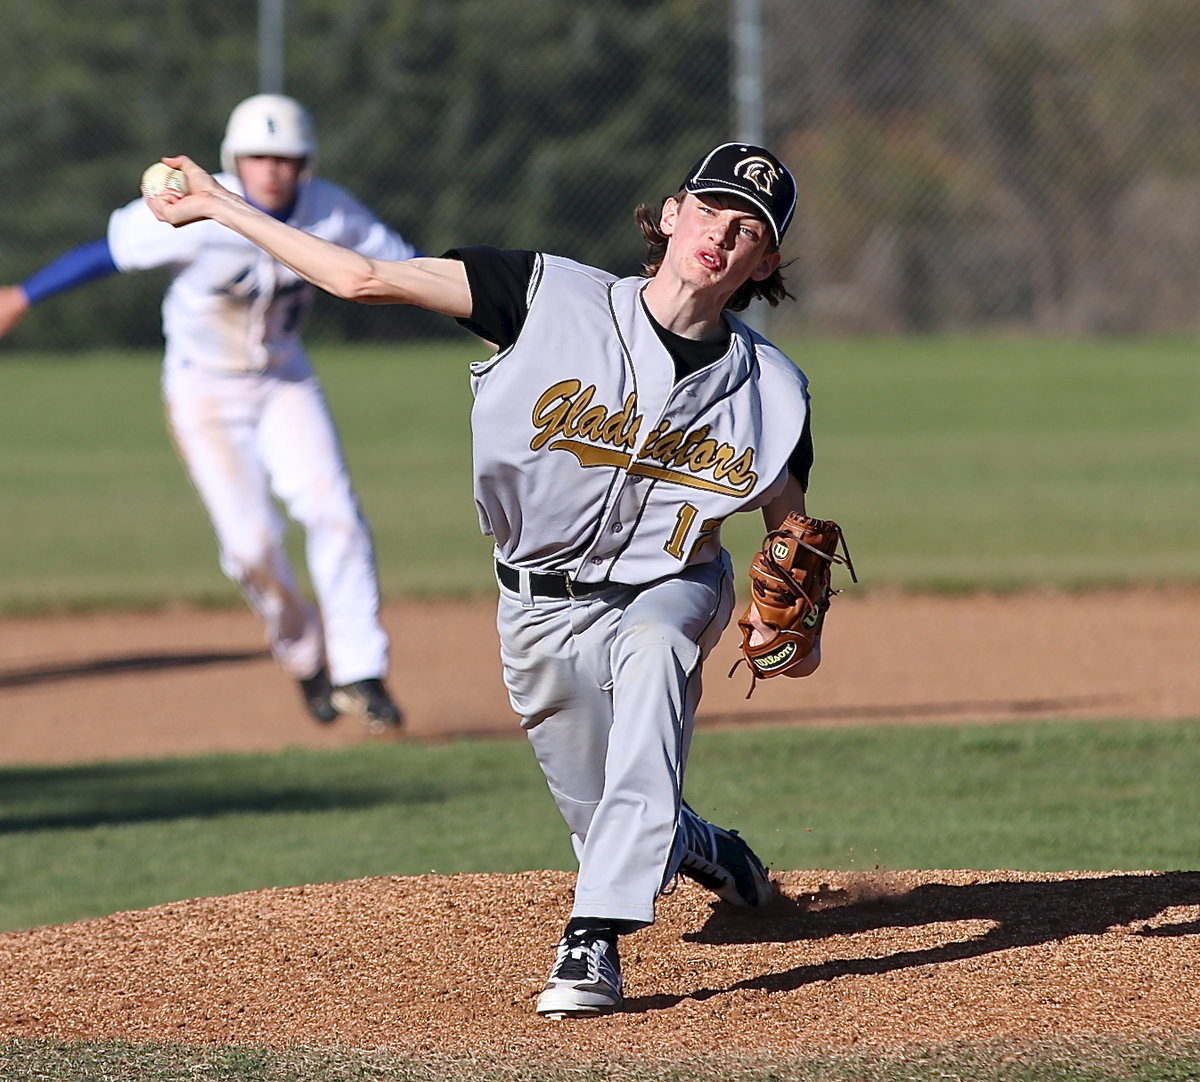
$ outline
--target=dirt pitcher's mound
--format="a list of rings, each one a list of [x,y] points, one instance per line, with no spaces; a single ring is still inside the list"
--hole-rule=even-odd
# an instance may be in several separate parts
[[[532,1014],[570,901],[573,876],[562,872],[371,879],[183,902],[97,920],[0,936],[0,1031],[9,1036],[71,1039],[332,1045],[441,1053],[498,1053],[535,1059],[796,1054],[820,1048],[938,1042],[961,1037],[1031,1039],[1099,1034],[1148,1037],[1200,1031],[1200,872],[1122,873],[909,872],[878,875],[805,871],[781,874],[782,899],[762,913],[731,909],[689,882],[661,900],[658,924],[621,940],[628,1000],[621,1014],[587,1021],[547,1022]]]

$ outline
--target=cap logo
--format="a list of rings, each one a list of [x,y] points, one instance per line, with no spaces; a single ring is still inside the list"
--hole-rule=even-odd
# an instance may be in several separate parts
[[[276,132],[276,126],[273,117],[268,116],[266,119],[267,121],[267,129],[269,134],[274,135]]]
[[[746,180],[761,192],[768,196],[772,195],[772,189],[776,182],[780,179],[780,175],[770,161],[760,156],[753,156],[742,159],[734,167],[733,172],[735,176]]]

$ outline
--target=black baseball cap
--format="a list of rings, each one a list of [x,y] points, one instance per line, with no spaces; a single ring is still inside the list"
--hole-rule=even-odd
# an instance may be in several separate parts
[[[725,193],[744,198],[761,210],[773,233],[776,245],[780,244],[793,216],[797,199],[797,190],[794,176],[776,157],[764,148],[744,143],[725,143],[712,150],[693,167],[683,185],[683,190],[692,194]]]

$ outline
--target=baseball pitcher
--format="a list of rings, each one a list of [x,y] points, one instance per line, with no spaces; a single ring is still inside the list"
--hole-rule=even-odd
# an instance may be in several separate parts
[[[572,839],[579,866],[573,905],[536,1011],[554,1019],[619,1010],[623,993],[618,938],[654,921],[656,898],[678,872],[694,878],[731,905],[762,906],[774,896],[767,869],[742,838],[705,820],[684,801],[684,776],[701,687],[701,666],[733,614],[734,592],[730,557],[721,544],[721,523],[735,512],[758,510],[771,533],[804,511],[811,456],[808,379],[784,354],[734,315],[758,296],[775,305],[788,294],[780,273],[780,246],[796,206],[796,186],[790,171],[765,148],[729,142],[704,155],[657,211],[641,206],[636,215],[648,247],[645,274],[625,279],[548,253],[460,247],[439,258],[396,262],[365,256],[302,233],[256,210],[183,157],[164,160],[185,173],[189,194],[165,193],[149,200],[157,216],[177,225],[209,218],[247,237],[304,278],[338,296],[370,303],[409,303],[453,317],[496,349],[472,367],[475,498],[483,530],[494,538],[501,656],[507,689]],[[818,665],[818,627],[788,665],[772,663],[760,676],[805,675]],[[756,641],[775,632],[758,610],[746,617]]]

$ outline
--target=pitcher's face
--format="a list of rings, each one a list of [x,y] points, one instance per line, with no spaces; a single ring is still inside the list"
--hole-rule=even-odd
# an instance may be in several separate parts
[[[671,198],[665,202],[660,223],[661,231],[669,237],[666,261],[682,279],[698,286],[727,288],[730,294],[748,280],[761,281],[770,276],[779,265],[780,255],[773,247],[771,229],[748,203],[720,195],[698,195],[686,194],[681,201]]]

